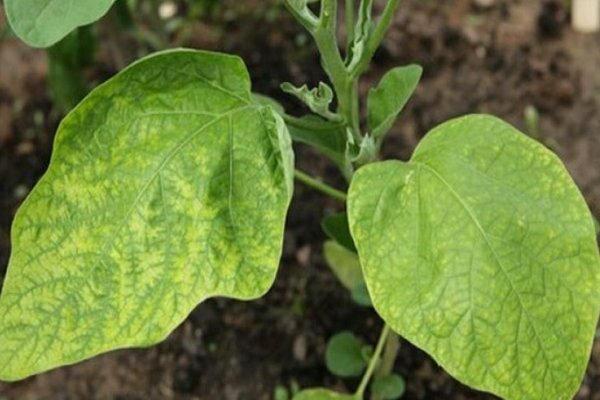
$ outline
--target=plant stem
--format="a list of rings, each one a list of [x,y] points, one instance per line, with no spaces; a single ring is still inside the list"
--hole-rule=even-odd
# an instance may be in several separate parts
[[[361,75],[369,64],[376,50],[381,43],[386,32],[391,24],[392,17],[401,0],[388,0],[384,10],[372,34],[366,41],[364,51],[358,60],[347,67],[339,48],[336,33],[338,0],[321,0],[321,6],[318,19],[307,7],[300,9],[295,7],[291,0],[283,0],[285,5],[310,33],[314,39],[320,54],[323,68],[327,74],[333,86],[338,104],[337,113],[343,116],[346,129],[349,133],[354,144],[360,144],[363,139],[360,127],[360,107],[358,93],[358,82]],[[354,0],[345,0],[346,14],[346,24],[349,33],[354,31]],[[370,14],[370,8],[372,1],[367,2],[361,2],[361,8],[368,7],[367,14]],[[348,172],[352,168],[345,168],[344,174],[348,179]],[[347,158],[346,163],[352,167],[352,162]]]
[[[393,369],[398,352],[400,348],[400,340],[399,336],[395,332],[391,332],[386,343],[381,360],[380,364],[376,371],[374,375],[375,378],[383,378],[390,375]],[[372,394],[371,396],[371,400],[382,400],[379,396]]]
[[[315,15],[307,8],[301,10],[297,9],[294,5],[291,4],[290,0],[283,0],[284,4],[291,14],[311,33],[317,27],[318,21]]]
[[[366,388],[379,362],[380,356],[384,347],[384,345],[387,341],[390,331],[389,325],[385,324],[382,330],[376,346],[375,350],[364,375],[363,376],[358,388],[354,395],[355,399],[358,400],[363,399]]]
[[[345,0],[345,25],[347,37],[347,50],[348,52],[351,46],[354,36],[354,0]]]
[[[284,0],[284,4],[311,34],[315,41],[321,57],[323,68],[327,74],[334,88],[338,102],[338,113],[343,116],[347,127],[356,142],[361,140],[359,121],[358,92],[358,77],[351,77],[343,59],[338,45],[336,32],[337,12],[337,0],[321,0],[321,7],[318,21],[314,26],[312,19],[302,15],[300,11],[293,6],[290,0]],[[346,0],[349,5],[354,0]],[[353,12],[353,7],[347,7]]]
[[[294,177],[308,186],[313,188],[333,198],[341,201],[346,203],[347,196],[344,192],[340,191],[305,173],[297,169],[294,172]]]
[[[322,0],[320,18],[320,23],[313,35],[318,48],[321,55],[323,66],[332,83],[338,99],[338,113],[344,116],[347,125],[356,141],[360,139],[359,114],[356,99],[358,95],[357,86],[357,78],[352,79],[346,67],[338,46],[336,31],[337,0]]]
[[[331,81],[337,93],[340,89],[344,87],[348,77],[348,73],[338,47],[336,32],[337,6],[337,0],[322,0],[319,24],[312,33],[320,53],[323,66]]]
[[[354,68],[350,72],[351,77],[357,77],[361,75],[368,66],[375,52],[382,42],[385,35],[391,24],[394,13],[400,2],[400,0],[388,0],[384,10],[376,27],[369,39],[367,43],[366,48],[361,58]]]
[[[352,129],[352,132],[356,132],[359,134],[355,137],[357,140],[361,138],[360,131],[360,110],[358,84],[358,78],[353,78],[355,79],[351,79],[349,91],[349,95],[351,100],[349,117],[351,121],[349,123]]]

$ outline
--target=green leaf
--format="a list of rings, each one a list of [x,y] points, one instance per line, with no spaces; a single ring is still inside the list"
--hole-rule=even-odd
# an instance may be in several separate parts
[[[307,85],[305,84],[300,87],[296,87],[288,82],[284,82],[281,86],[282,91],[292,95],[308,106],[309,109],[315,113],[327,119],[329,119],[341,121],[342,118],[338,115],[332,113],[328,108],[333,100],[333,91],[330,86],[323,82],[320,82],[317,88],[309,89]]]
[[[312,389],[307,389],[300,392],[294,396],[293,400],[357,400],[357,398],[352,395],[348,395],[334,392],[324,388],[310,388]]]
[[[49,64],[48,77],[48,81],[55,101],[63,111],[70,111],[87,93],[86,80],[84,76],[84,70],[93,63],[96,46],[96,39],[90,27],[88,26],[76,29],[59,42],[48,49],[47,52]]]
[[[321,223],[322,228],[326,235],[351,251],[356,252],[356,248],[349,229],[347,216],[347,212],[341,212],[324,217]]]
[[[0,302],[0,380],[16,380],[54,367],[75,362],[117,348],[152,345],[164,339],[202,301],[215,295],[250,300],[263,295],[273,283],[281,253],[285,215],[292,195],[293,157],[289,137],[282,120],[268,107],[256,105],[251,99],[249,78],[243,62],[237,57],[207,52],[180,50],[160,53],[133,64],[93,92],[64,119],[58,131],[49,169],[19,210],[12,228],[12,253]]]
[[[256,93],[252,93],[253,101],[258,104],[260,105],[271,106],[275,112],[282,116],[284,115],[285,111],[282,105],[274,99],[268,96],[262,94]]]
[[[301,117],[296,117],[285,115],[285,121],[292,138],[296,141],[310,145],[316,148],[333,161],[339,166],[344,166],[345,162],[346,142],[346,134],[342,124],[335,122],[327,121],[319,117],[312,115],[308,115]]]
[[[386,73],[377,87],[369,91],[367,107],[368,109],[368,126],[373,137],[377,139],[383,137],[389,130],[417,87],[422,75],[422,67],[418,65],[410,65],[405,67],[398,67],[391,70]]]
[[[342,332],[331,337],[327,344],[326,353],[326,363],[327,367],[332,374],[342,377],[352,377],[359,376],[363,371],[367,364],[362,355],[362,351],[363,345],[362,341],[350,332]]]
[[[290,397],[289,392],[286,387],[281,385],[277,385],[274,390],[273,399],[276,400],[289,400]]]
[[[99,19],[108,11],[115,0],[23,0],[4,0],[8,20],[16,34],[27,43],[34,47],[47,47],[59,41],[75,28],[89,24]]]
[[[406,387],[404,379],[400,376],[396,374],[392,374],[381,378],[376,378],[371,385],[371,389],[372,393],[385,400],[395,400],[399,398],[404,394]]]
[[[351,297],[353,301],[357,304],[361,306],[368,307],[372,307],[372,302],[366,284],[363,282],[355,286],[351,291]]]
[[[467,385],[507,398],[544,399],[572,398],[580,383],[588,361],[600,306],[600,260],[591,216],[582,196],[559,159],[546,148],[500,120],[485,115],[471,115],[448,122],[431,131],[419,145],[409,163],[390,161],[368,165],[357,172],[350,188],[348,207],[350,227],[357,246],[365,278],[375,309],[396,332],[432,355],[448,372]]]
[[[361,355],[364,360],[368,363],[373,357],[373,354],[374,350],[373,346],[369,344],[366,344],[362,346],[361,351]]]
[[[347,134],[344,129],[344,125],[340,122],[329,121],[315,115],[307,115],[300,117],[296,117],[286,114],[282,105],[273,98],[255,93],[253,95],[255,101],[264,105],[271,105],[276,112],[284,119],[293,140],[299,142],[312,146],[328,157],[344,172],[352,168],[346,160],[346,142]]]
[[[355,252],[349,250],[335,241],[325,241],[323,248],[324,256],[327,263],[343,286],[349,291],[352,299],[355,303],[362,306],[371,307],[372,305],[370,298],[364,279],[358,256]]]
[[[357,254],[347,249],[334,241],[326,241],[323,246],[323,251],[326,262],[331,268],[339,280],[345,288],[351,291],[358,286],[364,283],[362,272]]]
[[[375,25],[372,16],[373,0],[361,0],[358,12],[356,24],[354,30],[354,37],[351,38],[350,54],[349,55],[350,61],[348,67],[349,70],[353,70],[362,58],[366,49],[367,43],[370,38]]]

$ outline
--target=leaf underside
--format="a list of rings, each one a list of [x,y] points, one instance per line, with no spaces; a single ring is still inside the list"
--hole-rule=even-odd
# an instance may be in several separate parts
[[[0,379],[13,381],[60,365],[69,364],[115,348],[152,345],[166,337],[200,301],[215,295],[251,300],[264,294],[273,282],[280,257],[284,222],[292,191],[293,158],[289,137],[282,120],[269,108],[251,102],[250,79],[240,58],[205,52],[180,50],[157,54],[134,64],[94,91],[62,122],[57,134],[50,168],[19,210],[12,228],[13,251],[0,301]]]
[[[13,30],[20,38],[33,47],[47,47],[59,41],[75,28],[89,24],[99,19],[108,11],[115,0],[4,0],[7,16]]]
[[[505,123],[492,117],[476,115],[453,120],[435,129],[420,143],[410,162],[388,161],[370,165],[359,170],[352,182],[349,194],[349,221],[368,287],[375,309],[396,332],[431,354],[447,371],[466,384],[511,399],[571,399],[580,384],[589,357],[600,306],[600,261],[590,213],[581,195],[562,164],[554,154]]]

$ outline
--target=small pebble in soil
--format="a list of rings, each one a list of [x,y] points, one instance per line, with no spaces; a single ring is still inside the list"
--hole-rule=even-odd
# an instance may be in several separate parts
[[[309,245],[305,245],[298,249],[296,253],[296,257],[298,262],[301,266],[305,267],[309,265],[312,251],[311,250],[311,246]]]
[[[18,200],[25,198],[25,197],[29,192],[29,188],[25,185],[20,185],[16,186],[13,193],[15,198]]]
[[[32,142],[28,141],[24,141],[20,143],[19,143],[16,148],[15,150],[15,154],[19,156],[28,155],[33,154],[35,150],[35,146]]]
[[[294,358],[298,361],[302,361],[306,360],[307,352],[307,339],[305,335],[299,335],[294,339],[293,346],[293,352]]]
[[[159,7],[159,16],[164,20],[169,19],[173,17],[177,14],[177,5],[173,2],[163,2]]]
[[[489,8],[494,6],[496,2],[495,0],[473,0],[473,4],[478,7],[483,8]]]

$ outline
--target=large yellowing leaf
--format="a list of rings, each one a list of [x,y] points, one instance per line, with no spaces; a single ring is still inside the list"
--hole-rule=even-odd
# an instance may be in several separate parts
[[[578,389],[589,357],[600,305],[600,260],[590,213],[581,195],[559,159],[547,149],[494,117],[474,115],[450,121],[431,131],[419,145],[410,162],[389,161],[373,164],[360,169],[352,182],[349,194],[349,221],[373,305],[386,322],[398,333],[433,356],[447,371],[466,384],[511,399],[570,399]]]
[[[12,28],[19,37],[30,45],[36,47],[47,47],[57,42],[75,28],[95,22],[107,12],[115,0],[5,0],[6,13]]]
[[[169,334],[200,301],[215,295],[251,300],[265,293],[273,283],[281,252],[284,222],[292,191],[293,157],[285,124],[269,107],[256,105],[251,101],[249,77],[240,58],[213,53],[181,50],[161,53],[134,64],[91,93],[60,125],[49,170],[30,194],[16,216],[12,230],[12,252],[0,302],[0,379],[15,380],[64,364],[72,363],[112,349],[155,344]]]

